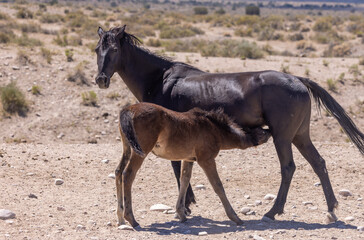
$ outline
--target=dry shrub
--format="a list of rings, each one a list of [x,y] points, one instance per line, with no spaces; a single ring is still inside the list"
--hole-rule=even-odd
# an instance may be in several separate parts
[[[24,33],[23,32],[22,36],[15,38],[15,43],[20,46],[29,47],[42,46],[43,44],[43,42],[37,39],[28,37],[28,35]]]
[[[33,12],[30,11],[26,9],[22,8],[21,8],[17,11],[16,16],[17,18],[26,19],[32,19],[33,17]]]
[[[51,50],[44,48],[39,49],[41,50],[41,56],[46,60],[48,64],[50,64],[52,60],[52,58],[53,52],[52,54]]]
[[[68,44],[72,46],[82,46],[82,37],[81,39],[80,35],[71,35],[68,39]]]
[[[166,26],[162,28],[160,34],[160,38],[165,39],[179,38],[186,37],[192,37],[192,36],[204,34],[204,31],[196,27],[194,27],[190,25],[185,25],[181,26],[177,26],[169,27],[171,26]]]
[[[86,76],[85,72],[84,72],[82,64],[79,64],[75,69],[73,73],[68,75],[67,80],[71,82],[75,82],[78,85],[85,85],[90,86],[90,85]]]
[[[63,21],[64,21],[64,17],[61,15],[57,14],[53,14],[45,13],[46,14],[42,14],[41,18],[40,16],[40,21],[43,23],[57,23]]]
[[[317,19],[313,27],[313,30],[319,32],[326,32],[331,30],[332,28],[332,24],[329,18],[327,17],[322,17]]]
[[[326,57],[342,57],[349,56],[351,53],[351,45],[348,43],[344,43],[342,44],[330,44],[328,48],[324,51],[323,56]]]
[[[312,38],[317,42],[322,44],[326,44],[331,43],[331,44],[335,43],[339,43],[344,41],[345,39],[346,38],[340,35],[339,35],[337,31],[331,30],[333,31],[325,32],[326,33],[320,32],[316,33],[314,37]]]
[[[24,66],[24,65],[33,64],[29,56],[25,51],[21,50],[19,50],[17,54],[17,60],[20,64]]]
[[[252,37],[253,35],[253,29],[250,27],[245,28],[243,27],[239,27],[241,28],[237,28],[234,33],[236,36],[245,37]]]
[[[146,42],[146,45],[154,47],[159,47],[163,44],[162,43],[159,39],[151,38]]]
[[[82,100],[82,104],[86,106],[97,106],[97,100],[98,102],[97,95],[94,91],[87,91],[89,92],[85,92],[81,93]]]
[[[26,113],[29,109],[28,104],[22,91],[17,87],[15,82],[12,82],[5,86],[0,88],[1,101],[2,107],[4,111],[10,113],[10,114],[17,113],[20,115],[25,115]]]
[[[297,33],[290,35],[289,38],[291,41],[299,41],[304,39],[304,37],[302,33]]]

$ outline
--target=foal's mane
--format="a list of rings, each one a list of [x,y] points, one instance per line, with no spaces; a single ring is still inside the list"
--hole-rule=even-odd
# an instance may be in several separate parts
[[[225,114],[222,108],[218,108],[217,110],[206,111],[199,108],[194,108],[190,111],[197,117],[201,117],[206,118],[219,127],[219,128],[229,132],[241,132],[243,131],[239,125],[235,123],[232,119]]]

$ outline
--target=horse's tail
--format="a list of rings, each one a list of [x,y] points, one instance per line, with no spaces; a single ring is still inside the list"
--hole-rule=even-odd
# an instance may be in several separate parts
[[[137,139],[134,127],[133,120],[133,114],[130,110],[126,109],[125,109],[120,112],[119,122],[119,126],[122,133],[127,140],[129,144],[134,151],[134,152],[143,157],[145,156],[145,154],[142,149]]]
[[[352,142],[356,145],[360,152],[364,155],[364,134],[360,131],[352,120],[345,111],[339,104],[328,92],[313,81],[307,78],[297,77],[309,90],[316,102],[319,110],[322,105],[323,105],[329,113],[335,117],[341,126]]]

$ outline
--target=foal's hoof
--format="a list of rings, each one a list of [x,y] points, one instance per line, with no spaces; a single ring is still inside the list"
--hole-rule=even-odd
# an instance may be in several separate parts
[[[326,224],[335,223],[338,219],[336,215],[335,216],[334,212],[329,212],[326,214],[326,218],[325,222]]]
[[[261,221],[271,223],[269,222],[274,222],[275,219],[273,217],[273,219],[264,215],[262,219],[261,220]]]

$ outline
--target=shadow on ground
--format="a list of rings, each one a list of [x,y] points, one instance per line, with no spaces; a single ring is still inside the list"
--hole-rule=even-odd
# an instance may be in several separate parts
[[[199,216],[195,216],[188,219],[186,223],[181,223],[177,220],[164,223],[156,223],[143,227],[139,227],[135,230],[142,232],[153,232],[159,235],[169,235],[179,233],[179,234],[194,235],[198,235],[199,232],[206,231],[209,235],[213,234],[230,233],[249,231],[280,230],[307,230],[330,229],[336,228],[337,229],[356,229],[356,226],[346,224],[341,221],[331,224],[308,223],[297,221],[284,221],[264,222],[260,220],[246,220],[242,226],[238,226],[230,221],[215,221]]]

